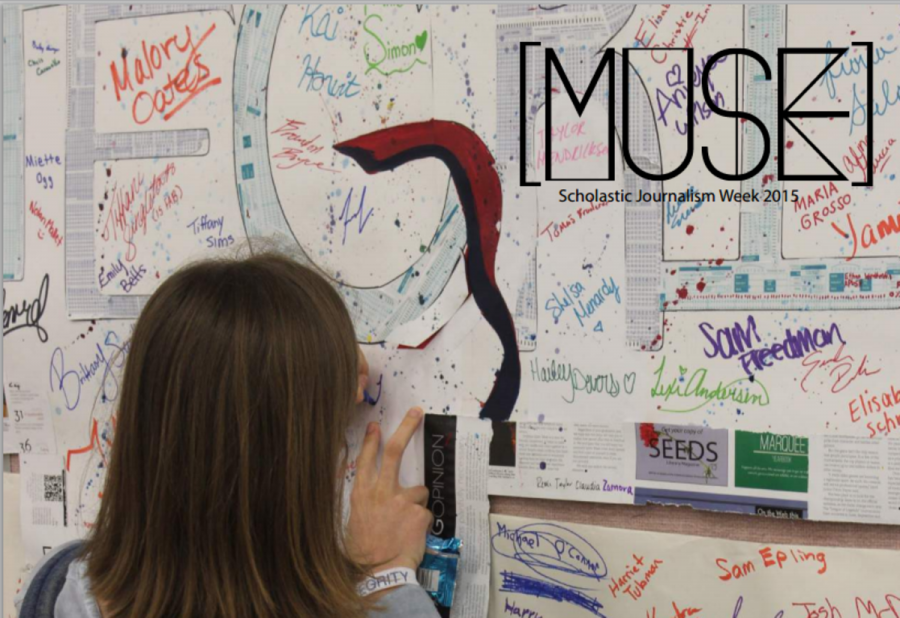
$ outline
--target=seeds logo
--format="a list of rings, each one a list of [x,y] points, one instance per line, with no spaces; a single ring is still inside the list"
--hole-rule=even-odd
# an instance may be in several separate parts
[[[364,10],[365,18],[362,26],[367,39],[363,46],[363,51],[367,65],[366,74],[375,71],[384,76],[409,72],[417,65],[428,66],[426,48],[430,35],[426,28],[421,31],[404,29],[393,28],[394,32],[393,36],[384,31],[392,29],[392,24],[380,14],[371,10],[367,6]]]
[[[728,486],[728,430],[714,429],[698,426],[679,426],[659,424],[643,423],[636,425],[637,462],[636,479],[657,482],[699,484],[714,486]]]

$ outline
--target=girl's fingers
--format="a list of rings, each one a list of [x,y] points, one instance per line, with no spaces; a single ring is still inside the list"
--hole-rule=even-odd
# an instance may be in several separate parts
[[[367,425],[366,433],[360,453],[356,461],[357,465],[357,483],[361,482],[367,485],[372,485],[378,480],[377,459],[380,442],[380,431],[378,423],[372,422]]]
[[[358,355],[359,359],[358,361],[359,365],[359,369],[358,374],[368,376],[369,372],[369,366],[365,355],[362,350],[361,346],[358,346]]]
[[[405,488],[401,491],[401,495],[408,500],[423,507],[427,507],[429,494],[428,489],[424,486],[417,486]]]
[[[363,402],[365,398],[365,389],[368,383],[369,371],[369,366],[366,358],[362,350],[361,346],[358,345],[358,387],[356,399],[356,403],[358,404]]]
[[[356,403],[360,404],[364,401],[365,397],[365,389],[368,381],[366,376],[360,375],[358,378],[358,387],[356,397]]]
[[[379,477],[379,484],[386,489],[394,488],[398,485],[400,464],[404,453],[412,437],[415,433],[422,419],[423,413],[422,408],[414,407],[408,411],[407,415],[386,444],[382,465],[381,473]]]

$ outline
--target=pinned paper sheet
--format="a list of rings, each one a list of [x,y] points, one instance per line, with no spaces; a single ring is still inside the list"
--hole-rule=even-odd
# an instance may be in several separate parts
[[[49,404],[44,390],[33,389],[16,382],[9,382],[4,387],[5,404],[8,415],[4,414],[4,452],[47,455],[56,453],[56,441],[53,427],[49,412]],[[7,429],[11,439],[7,442]]]
[[[21,488],[20,517],[25,560],[35,563],[56,545],[78,538],[67,501],[67,493],[71,491],[68,485],[69,479],[64,467],[64,457],[52,455],[22,455],[21,460]]]
[[[900,560],[896,552],[740,542],[642,531],[632,531],[494,515],[491,519],[492,583],[491,618],[514,616],[522,618],[684,618],[692,616],[747,618],[893,618],[900,615],[900,578],[896,577]]]

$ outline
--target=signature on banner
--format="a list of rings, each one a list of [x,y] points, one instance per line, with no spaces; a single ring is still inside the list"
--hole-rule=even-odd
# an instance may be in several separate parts
[[[136,93],[131,108],[133,120],[140,125],[146,124],[155,114],[162,114],[165,122],[171,118],[202,92],[221,83],[221,78],[212,76],[209,68],[202,60],[201,47],[217,27],[213,23],[199,39],[195,41],[190,26],[185,26],[185,35],[174,34],[162,42],[148,44],[146,40],[135,50],[122,49],[120,63],[114,61],[109,65],[116,99],[120,103],[124,92]]]

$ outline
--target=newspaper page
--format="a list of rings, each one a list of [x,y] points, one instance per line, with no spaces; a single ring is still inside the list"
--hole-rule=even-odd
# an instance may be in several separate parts
[[[573,424],[513,422],[495,423],[490,451],[489,482],[490,494],[495,495],[622,503],[634,503],[634,468],[626,463],[633,460],[634,442],[626,424]]]
[[[25,384],[14,381],[4,384],[4,453],[40,454],[45,455],[56,453],[56,440],[45,391],[30,388]],[[5,434],[8,430],[10,435]]]
[[[46,553],[56,546],[78,537],[67,502],[67,474],[64,460],[61,456],[51,455],[21,455],[20,483],[21,487],[20,518],[25,560],[33,565]]]
[[[837,521],[859,521],[900,524],[900,477],[896,472],[900,467],[900,440],[887,438],[871,438],[856,436],[823,436],[813,440],[811,463],[810,513],[813,518]]]
[[[452,606],[449,612],[439,608],[443,615],[452,618],[479,618],[486,615],[489,599],[490,571],[490,552],[487,544],[489,511],[488,490],[488,460],[492,431],[490,423],[473,418],[436,415],[425,415],[425,478],[429,493],[429,506],[435,518],[431,533],[442,538],[456,537],[461,540],[460,560]]]
[[[489,492],[494,495],[645,505],[649,503],[690,506],[699,509],[799,520],[862,521],[886,523],[900,522],[900,481],[890,472],[900,466],[900,440],[824,435],[807,436],[658,423],[584,424],[544,423],[513,422],[495,423],[490,449]]]

